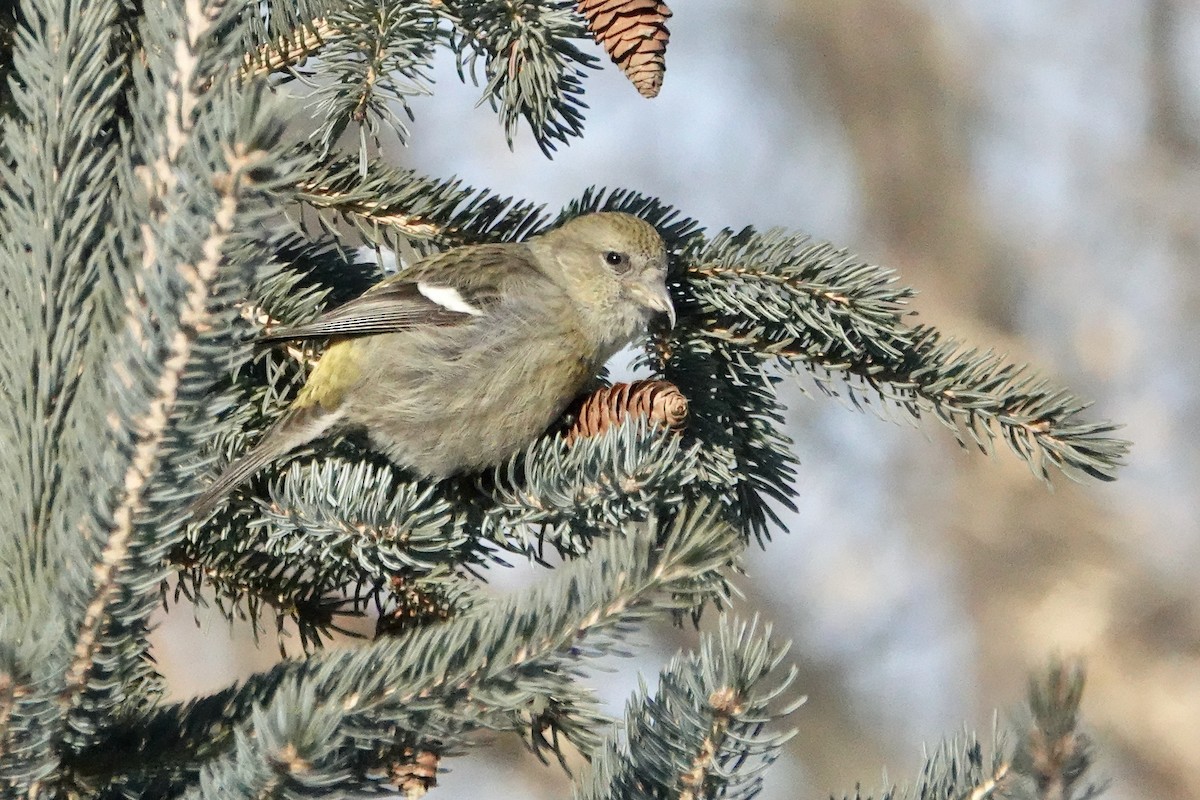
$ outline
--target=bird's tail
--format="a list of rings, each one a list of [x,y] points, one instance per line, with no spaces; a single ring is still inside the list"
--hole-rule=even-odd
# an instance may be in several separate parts
[[[293,407],[265,433],[261,441],[253,448],[230,464],[203,493],[191,502],[184,513],[192,521],[201,521],[211,513],[228,494],[265,466],[294,449],[319,437],[331,429],[341,416],[337,411],[332,413],[313,407],[298,409]]]

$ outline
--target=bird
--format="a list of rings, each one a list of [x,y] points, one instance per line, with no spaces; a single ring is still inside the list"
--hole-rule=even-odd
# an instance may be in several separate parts
[[[667,245],[653,224],[621,211],[582,214],[549,231],[521,242],[465,245],[434,254],[372,286],[360,296],[308,323],[270,330],[259,338],[265,343],[326,338],[330,342],[293,402],[253,448],[229,465],[187,508],[193,519],[209,515],[228,494],[268,464],[323,436],[364,430],[370,447],[398,466],[424,478],[438,479],[499,465],[544,433],[614,354],[637,339],[656,315],[665,315],[673,328],[676,316],[666,281],[668,265]]]

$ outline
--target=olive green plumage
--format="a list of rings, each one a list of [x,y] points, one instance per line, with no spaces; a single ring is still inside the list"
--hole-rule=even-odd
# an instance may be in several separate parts
[[[332,340],[291,407],[254,448],[228,467],[190,507],[195,516],[210,512],[226,494],[271,461],[320,436],[352,429],[365,429],[371,445],[399,466],[436,479],[497,464],[533,441],[588,384],[612,354],[636,339],[655,312],[675,316],[665,284],[667,260],[664,242],[651,224],[624,213],[604,212],[584,215],[527,242],[465,246],[434,255],[370,288],[365,294],[310,323],[270,332],[265,341],[324,338]]]

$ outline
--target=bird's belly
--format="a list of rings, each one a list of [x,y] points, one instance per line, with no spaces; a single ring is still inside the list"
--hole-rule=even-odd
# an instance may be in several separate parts
[[[449,354],[443,346],[429,352],[409,335],[397,334],[391,348],[385,340],[378,349],[377,368],[403,380],[370,381],[370,367],[347,401],[348,422],[365,426],[373,446],[397,464],[429,477],[438,477],[481,469],[501,462],[528,445],[552,423],[601,366],[573,351],[565,339],[544,337],[539,340],[496,342],[484,347],[470,345]]]

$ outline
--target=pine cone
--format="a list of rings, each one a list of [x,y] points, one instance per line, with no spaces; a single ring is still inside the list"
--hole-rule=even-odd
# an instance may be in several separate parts
[[[672,14],[666,3],[656,0],[577,0],[578,11],[585,17],[596,41],[602,46],[645,98],[656,97],[661,88],[665,69],[665,52],[669,39],[666,21]]]
[[[593,437],[602,433],[610,427],[630,418],[647,418],[651,423],[661,425],[673,430],[682,429],[688,413],[688,401],[676,386],[669,382],[660,380],[644,380],[631,383],[623,383],[598,390],[585,398],[578,406],[574,422],[567,431],[566,438],[569,444],[579,437]]]

